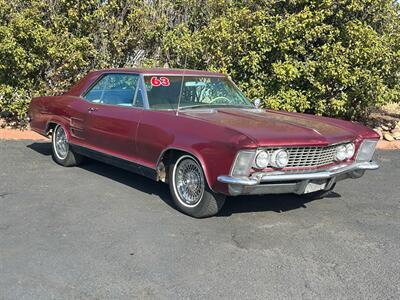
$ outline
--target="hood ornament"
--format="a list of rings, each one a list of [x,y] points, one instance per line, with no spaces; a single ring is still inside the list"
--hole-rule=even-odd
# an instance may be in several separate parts
[[[257,98],[254,100],[255,109],[256,107],[258,109],[260,107],[261,103],[261,99]]]

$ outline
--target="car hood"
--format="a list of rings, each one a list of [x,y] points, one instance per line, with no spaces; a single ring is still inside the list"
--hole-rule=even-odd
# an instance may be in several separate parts
[[[259,146],[300,145],[327,145],[341,142],[354,140],[358,135],[357,128],[353,128],[352,123],[328,118],[318,117],[312,115],[256,109],[247,109],[226,108],[222,109],[198,110],[194,109],[183,113],[187,116],[198,119],[235,130],[249,137]]]

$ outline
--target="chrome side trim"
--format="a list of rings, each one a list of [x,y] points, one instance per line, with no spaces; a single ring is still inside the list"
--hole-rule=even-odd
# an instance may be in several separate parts
[[[157,170],[130,160],[113,155],[86,147],[71,143],[69,143],[70,147],[76,152],[81,155],[89,157],[95,160],[97,160],[107,164],[113,165],[120,168],[149,178],[157,181]]]

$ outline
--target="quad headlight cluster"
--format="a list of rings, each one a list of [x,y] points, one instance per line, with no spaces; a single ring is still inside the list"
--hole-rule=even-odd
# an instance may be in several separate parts
[[[279,149],[270,153],[266,151],[263,150],[258,152],[255,158],[255,162],[254,163],[256,168],[260,169],[264,169],[265,168],[269,165],[275,168],[283,168],[287,166],[289,161],[289,155],[287,151],[283,149]]]
[[[288,152],[284,149],[279,149],[272,151],[266,151],[262,150],[257,152],[254,161],[254,166],[258,169],[263,169],[269,166],[280,169],[284,168],[288,165],[289,161],[289,156]],[[348,143],[346,144],[342,144],[337,146],[335,152],[335,161],[344,161],[350,159],[354,156],[355,152],[355,145],[352,143]]]
[[[355,146],[353,143],[349,143],[347,144],[343,144],[336,147],[336,151],[335,156],[336,161],[342,161],[350,159],[354,156],[355,152]]]
[[[245,150],[239,151],[233,164],[231,171],[231,176],[248,176],[251,168],[262,169],[269,167],[280,169],[287,167],[289,163],[289,154],[288,150],[282,148],[280,149],[271,149]],[[356,148],[354,143],[346,143],[335,146],[330,153],[324,155],[331,155],[332,159],[338,162],[342,162],[350,159],[355,156]],[[374,152],[377,141],[375,140],[364,140],[360,146],[358,152],[356,159],[358,161],[367,161],[371,160]],[[326,157],[324,157],[325,161]]]

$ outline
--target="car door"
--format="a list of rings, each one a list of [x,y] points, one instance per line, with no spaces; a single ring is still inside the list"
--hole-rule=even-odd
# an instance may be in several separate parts
[[[84,124],[85,130],[85,140],[89,147],[95,150],[121,158],[134,161],[136,156],[135,137],[136,132],[143,109],[142,92],[140,87],[141,83],[139,75],[126,73],[113,73],[105,75],[96,82],[83,96],[90,104],[88,108]]]

